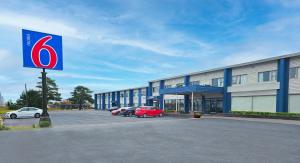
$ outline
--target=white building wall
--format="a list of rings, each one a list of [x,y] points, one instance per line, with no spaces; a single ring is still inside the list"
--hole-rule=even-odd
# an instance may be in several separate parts
[[[141,99],[142,105],[146,105],[146,88],[143,88],[142,91],[142,95]],[[143,94],[144,91],[144,96]]]
[[[297,78],[299,79],[290,79],[289,82],[289,94],[300,94],[300,77]],[[300,57],[292,57],[294,58],[290,58],[290,68],[295,67],[300,67]]]
[[[123,94],[125,94],[126,102],[126,106],[130,105],[129,104],[129,90],[126,90],[126,93]]]
[[[159,87],[160,83],[158,80],[157,82],[153,82],[152,84],[152,88],[158,87],[156,88],[158,88],[156,92],[152,92],[152,96],[159,96]]]
[[[275,81],[269,82],[264,82],[258,83],[258,73],[261,72],[268,71],[277,70],[277,61],[273,61],[269,62],[250,65],[234,68],[232,70],[232,76],[238,75],[242,75],[247,74],[247,79],[245,84],[241,85],[233,85],[230,87],[228,87],[228,92],[232,92],[232,105],[231,107],[232,111],[245,111],[268,112],[276,112],[276,99],[277,89],[279,89],[279,82]]]
[[[268,62],[256,64],[249,65],[235,68],[232,69],[232,75],[238,75],[247,74],[247,84],[245,86],[253,84],[257,84],[258,82],[258,72],[269,71],[273,70],[277,70],[277,61],[271,61],[269,62]]]
[[[271,61],[271,62],[255,64],[241,67],[235,68],[232,69],[232,74],[233,76],[247,74],[247,77],[246,84],[240,85],[233,85],[230,87],[228,87],[228,92],[233,92],[231,93],[238,92],[240,96],[244,93],[249,95],[249,92],[256,91],[266,91],[266,95],[270,94],[267,92],[270,90],[276,91],[275,90],[279,89],[279,83],[276,81],[259,83],[258,80],[258,73],[261,72],[268,71],[277,70],[277,62],[275,61]],[[260,92],[260,96],[264,93]]]
[[[124,97],[121,96],[121,94],[125,95],[124,92],[125,91],[120,91],[120,106],[123,107],[124,105]]]
[[[176,78],[165,80],[165,85],[171,85],[172,87],[176,87],[176,83],[177,84],[181,83],[184,84],[184,77],[179,77],[181,78]]]
[[[164,99],[166,100],[171,99],[177,99],[175,98],[180,99],[184,99],[184,96],[182,95],[164,95]]]
[[[200,84],[203,85],[212,85],[212,79],[216,78],[220,78],[224,77],[224,72],[223,70],[219,70],[219,71],[210,72],[206,73],[191,75],[190,78],[190,82],[196,81],[200,81]]]
[[[134,89],[136,90],[133,90],[133,94],[134,92],[133,97],[133,102],[135,106],[138,106],[138,101],[139,97],[138,99],[139,95],[138,96],[139,92],[138,89]]]
[[[234,111],[246,111],[263,112],[276,112],[276,95],[271,95],[267,96],[263,95],[263,96],[256,95],[254,96],[250,96],[236,97],[232,97],[232,101],[231,110]]]
[[[276,112],[276,96],[254,96],[253,99],[253,111],[256,112]]]
[[[105,96],[105,109],[108,109],[108,101],[109,103],[108,98],[109,100],[108,95],[110,94],[106,93]]]
[[[289,95],[289,112],[292,113],[300,113],[300,95]]]

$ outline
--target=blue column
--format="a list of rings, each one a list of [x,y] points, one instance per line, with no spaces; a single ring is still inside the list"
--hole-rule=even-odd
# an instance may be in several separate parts
[[[189,95],[187,94],[185,95],[184,96],[184,109],[185,113],[189,113],[189,102],[190,104],[189,99]],[[190,82],[190,76],[185,76],[184,79],[184,86],[187,87],[189,86]]]
[[[124,107],[128,105],[127,104],[126,101],[127,103],[126,98],[127,94],[126,96],[126,91],[124,91],[124,97],[123,95],[124,99],[123,98],[124,102]]]
[[[111,103],[115,105],[113,106],[112,104],[112,107],[115,107],[116,103],[115,92],[112,92],[112,96],[111,100],[112,98]]]
[[[202,108],[202,113],[206,113],[205,106],[205,96],[203,95],[201,96],[202,100],[201,102]]]
[[[111,96],[109,92],[108,95],[108,108],[111,108]]]
[[[190,82],[190,76],[185,76],[184,79],[184,84],[185,86],[189,86]]]
[[[151,97],[152,97],[152,82],[149,82],[148,91],[148,98]],[[153,106],[153,99],[147,99],[147,105],[152,106]]]
[[[224,85],[223,102],[223,113],[229,113],[231,110],[231,93],[228,93],[227,91],[229,86],[231,86],[232,82],[232,70],[231,68],[227,68],[225,69],[224,70]]]
[[[101,104],[102,100],[101,94],[99,94],[98,97],[99,100],[97,101],[99,102],[98,107],[99,111],[102,107],[102,102]]]
[[[105,110],[105,93],[103,93],[102,96],[102,110]]]
[[[117,106],[120,107],[120,91],[117,92],[117,97],[116,102],[117,100]]]
[[[163,109],[164,103],[164,95],[162,94],[160,94],[159,103],[159,108],[162,109]],[[165,81],[163,80],[160,81],[159,91],[159,93],[161,89],[164,89],[165,85]]]
[[[146,90],[146,105],[149,106],[149,99],[148,101],[149,93],[149,87],[147,87]]]
[[[276,112],[288,112],[288,106],[289,88],[289,58],[283,58],[279,60],[278,61],[277,80],[279,83],[280,87],[277,91],[276,102]]]
[[[129,90],[129,106],[134,106],[133,92],[133,90]]]
[[[138,90],[138,106],[141,106],[142,104],[142,89],[140,87]]]
[[[97,105],[97,101],[98,97],[97,99],[98,95],[96,94],[94,94],[94,109],[97,110],[98,104]]]

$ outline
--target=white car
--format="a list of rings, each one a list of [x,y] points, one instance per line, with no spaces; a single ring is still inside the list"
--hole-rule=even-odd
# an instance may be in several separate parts
[[[25,118],[30,117],[39,118],[42,113],[42,109],[41,109],[34,107],[24,107],[18,110],[7,112],[5,115],[6,118],[12,118],[10,119],[21,118]]]

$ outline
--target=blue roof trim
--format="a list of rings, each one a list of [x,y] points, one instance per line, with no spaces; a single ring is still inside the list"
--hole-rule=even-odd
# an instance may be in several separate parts
[[[222,87],[217,87],[205,85],[206,86],[200,85],[189,85],[189,86],[173,88],[168,88],[160,89],[160,94],[188,94],[193,92],[196,93],[222,93],[224,92],[224,88]]]

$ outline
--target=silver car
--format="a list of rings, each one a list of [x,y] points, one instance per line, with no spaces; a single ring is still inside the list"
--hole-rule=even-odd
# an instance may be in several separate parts
[[[39,118],[42,113],[42,109],[41,109],[34,107],[23,107],[23,108],[13,111],[7,112],[5,115],[6,118],[16,119],[17,118],[26,118],[30,117]]]

